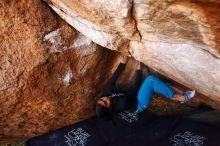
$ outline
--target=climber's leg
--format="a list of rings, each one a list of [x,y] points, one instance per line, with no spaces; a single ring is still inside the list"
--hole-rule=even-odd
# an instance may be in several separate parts
[[[151,75],[146,78],[141,86],[140,91],[139,89],[137,100],[138,98],[138,105],[137,109],[139,113],[140,112],[149,107],[152,98],[153,93],[158,93],[163,95],[169,99],[173,99],[172,98],[174,94],[174,90],[172,88],[161,81],[156,77],[152,75]]]

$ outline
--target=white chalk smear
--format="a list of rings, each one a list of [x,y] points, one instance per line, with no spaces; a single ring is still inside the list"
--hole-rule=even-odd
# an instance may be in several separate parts
[[[78,35],[78,36],[74,41],[70,47],[78,47],[85,46],[89,46],[92,42],[90,39],[85,36],[81,34]]]
[[[70,82],[73,76],[73,75],[70,69],[65,75],[60,78],[66,85],[69,85]]]
[[[45,35],[43,40],[50,43],[51,45],[49,48],[50,53],[62,52],[62,51],[67,49],[66,47],[62,47],[63,44],[62,41],[61,33],[59,29],[56,30],[51,32]]]

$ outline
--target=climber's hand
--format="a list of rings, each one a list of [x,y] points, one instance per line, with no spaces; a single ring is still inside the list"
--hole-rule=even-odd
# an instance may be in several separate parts
[[[138,62],[136,68],[137,70],[141,70],[141,64],[142,63]]]
[[[121,63],[126,64],[127,62],[127,56],[123,55],[120,55]]]

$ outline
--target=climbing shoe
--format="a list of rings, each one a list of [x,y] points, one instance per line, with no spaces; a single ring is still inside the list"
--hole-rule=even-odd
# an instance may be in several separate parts
[[[195,96],[195,90],[191,90],[193,91],[185,91],[183,94],[184,98],[185,96],[184,102],[188,102],[189,100]]]

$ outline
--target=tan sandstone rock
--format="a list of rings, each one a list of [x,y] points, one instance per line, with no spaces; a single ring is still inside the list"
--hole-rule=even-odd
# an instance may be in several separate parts
[[[220,22],[220,6],[218,0],[158,0],[111,0],[113,1],[105,0],[101,1],[95,0],[86,0],[80,1],[64,0],[60,1],[54,0],[46,0],[49,5],[67,22],[79,31],[95,42],[110,49],[117,50],[129,54],[150,67],[188,87],[195,89],[208,97],[204,102],[209,103],[212,107],[220,109],[220,53]]]
[[[102,48],[61,20],[46,4],[38,0],[29,0],[13,1],[4,0],[0,2],[0,43],[0,111],[0,144],[19,139],[24,139],[38,135],[76,122],[89,117],[93,114],[93,105],[98,94],[103,84],[112,72],[112,61],[115,53]]]
[[[90,1],[86,0],[78,1],[47,1],[53,9],[70,24],[85,35],[83,35],[62,21],[43,1],[37,0],[22,0],[18,1],[10,0],[4,0],[0,2],[0,76],[0,144],[20,139],[25,139],[31,137],[65,126],[87,118],[93,114],[92,110],[93,104],[102,87],[117,66],[117,62],[114,58],[116,53],[103,48],[92,42],[93,41],[110,49],[115,50],[131,55],[162,73],[209,96],[209,98],[203,97],[203,101],[217,108],[219,107],[219,41],[216,36],[219,36],[219,28],[218,21],[219,15],[218,2],[213,0],[203,1],[181,1],[181,3],[176,1],[141,1],[134,0]],[[131,75],[135,72],[133,64],[129,62],[127,66],[127,70],[122,74],[123,78],[118,80],[122,83],[129,84],[133,78]],[[168,113],[166,106],[173,106],[164,98],[159,97],[152,103],[159,109],[163,110]],[[180,110],[182,113],[182,106],[178,109],[174,108],[175,111]],[[189,17],[190,21],[186,18],[191,13],[193,17]],[[179,19],[179,15],[185,19]],[[193,29],[193,31],[182,31]],[[217,15],[210,15],[213,13]]]

